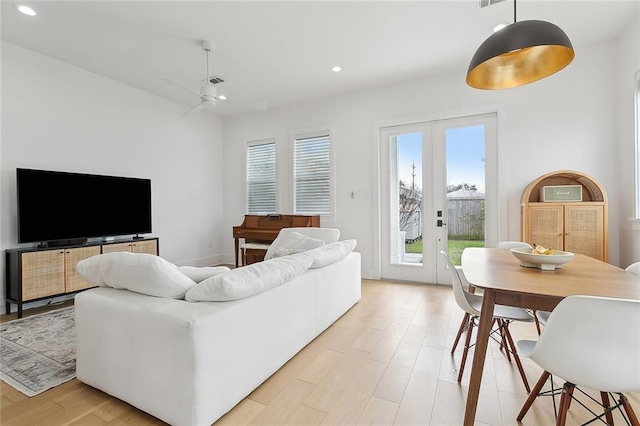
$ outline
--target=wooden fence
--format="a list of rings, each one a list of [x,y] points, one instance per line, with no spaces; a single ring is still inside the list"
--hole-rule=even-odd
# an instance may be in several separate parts
[[[482,198],[448,198],[447,224],[448,230],[448,238],[455,240],[484,240],[484,232],[485,200]]]

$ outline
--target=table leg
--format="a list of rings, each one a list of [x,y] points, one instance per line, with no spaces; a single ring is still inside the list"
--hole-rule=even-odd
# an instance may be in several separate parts
[[[477,330],[477,337],[467,397],[464,421],[464,426],[472,426],[474,423],[483,371],[487,347],[492,324],[495,301],[495,292],[489,289],[485,289],[483,295],[483,300],[479,324]]]

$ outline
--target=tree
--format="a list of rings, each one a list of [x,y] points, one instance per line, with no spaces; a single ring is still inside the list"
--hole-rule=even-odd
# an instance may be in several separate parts
[[[452,185],[448,185],[447,188],[447,193],[449,193],[457,191],[462,189],[470,191],[477,191],[477,187],[476,184],[474,184],[470,185],[466,183],[461,183],[463,184]]]
[[[399,229],[402,231],[406,231],[417,224],[419,225],[422,200],[422,193],[421,189],[412,185],[410,186],[400,179],[399,184]]]

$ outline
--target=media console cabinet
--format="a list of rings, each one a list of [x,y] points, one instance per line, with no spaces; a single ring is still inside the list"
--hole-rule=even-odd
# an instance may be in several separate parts
[[[75,266],[78,262],[89,257],[103,253],[125,251],[158,255],[159,251],[159,238],[144,238],[138,239],[89,243],[78,245],[49,248],[22,248],[6,250],[6,314],[10,313],[10,307],[12,303],[17,305],[18,313],[18,319],[22,317],[22,310],[24,302],[30,302],[77,292],[95,286],[76,274]]]

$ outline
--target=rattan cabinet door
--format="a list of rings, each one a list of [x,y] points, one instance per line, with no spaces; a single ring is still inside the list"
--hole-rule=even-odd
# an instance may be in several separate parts
[[[146,253],[156,255],[158,254],[157,245],[157,240],[147,240],[143,241],[138,241],[132,243],[131,251],[135,253]]]
[[[565,250],[571,252],[583,254],[599,260],[605,260],[604,229],[604,205],[565,205]]]
[[[22,300],[26,301],[49,296],[60,294],[65,292],[64,273],[64,250],[60,249],[56,250],[50,250],[21,253],[21,260],[22,288]]]
[[[557,250],[565,250],[564,245],[564,205],[552,205],[546,202],[545,204],[531,205],[529,207],[527,230],[527,235],[525,241]]]
[[[65,276],[66,292],[72,292],[96,286],[94,284],[89,282],[76,273],[76,264],[80,261],[96,255],[100,255],[100,246],[89,246],[87,247],[82,247],[65,249]]]
[[[102,246],[102,253],[125,252],[130,252],[131,250],[131,243],[127,242],[127,243],[106,244]]]

